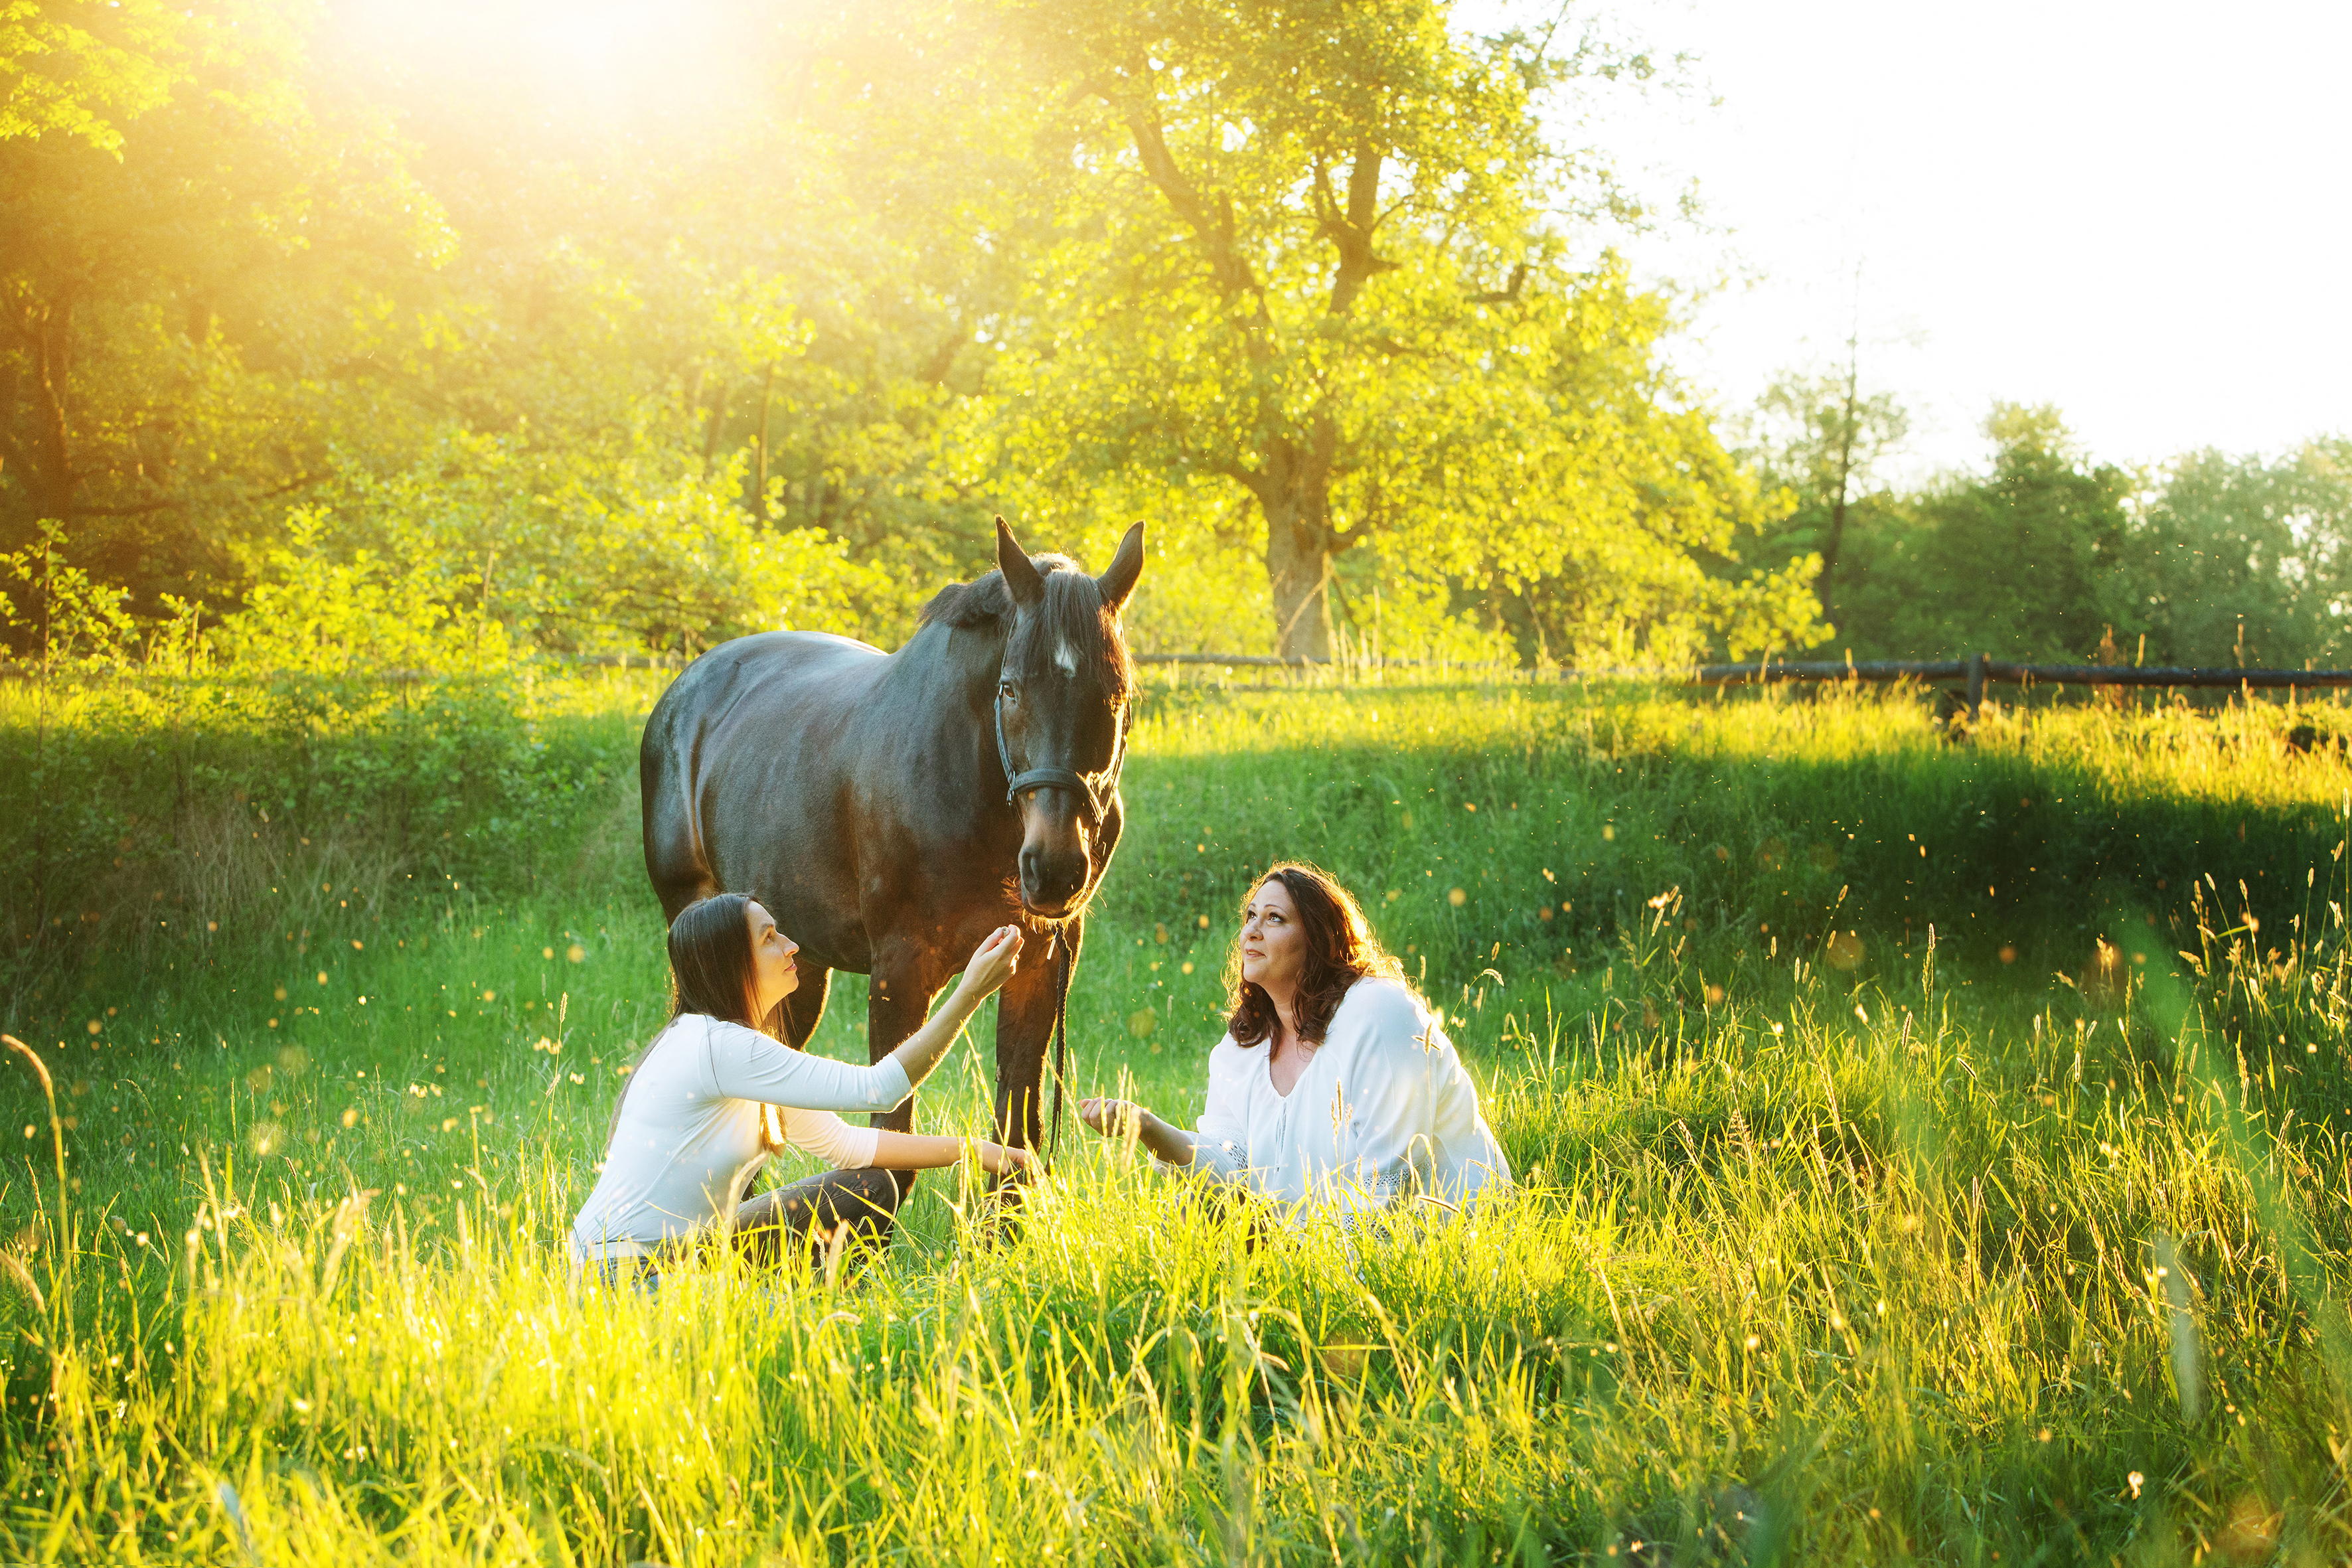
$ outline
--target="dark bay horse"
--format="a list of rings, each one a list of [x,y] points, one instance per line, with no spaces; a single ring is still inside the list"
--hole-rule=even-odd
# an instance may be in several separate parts
[[[776,632],[729,641],[695,660],[656,703],[641,742],[642,816],[646,868],[668,919],[695,900],[723,889],[754,895],[799,946],[800,987],[781,1004],[776,1033],[797,1048],[815,1032],[835,970],[868,973],[869,1059],[878,1060],[910,1036],[988,931],[1016,920],[1028,934],[1016,973],[999,995],[994,1119],[998,1141],[1031,1149],[1041,1143],[1044,1066],[1066,957],[1074,969],[1087,906],[1118,843],[1123,816],[1118,784],[1133,674],[1118,618],[1143,567],[1143,524],[1132,526],[1100,578],[1059,555],[1028,556],[1000,517],[996,571],[941,590],[922,609],[919,632],[894,655],[829,634]],[[912,1173],[835,1172],[772,1195],[787,1230],[830,1214],[882,1231],[912,1183]],[[900,1131],[912,1128],[912,1098],[874,1122]]]

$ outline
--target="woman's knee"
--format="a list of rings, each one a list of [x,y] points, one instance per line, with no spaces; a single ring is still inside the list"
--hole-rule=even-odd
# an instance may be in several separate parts
[[[891,1173],[875,1168],[832,1173],[764,1194],[748,1201],[738,1209],[735,1235],[737,1248],[762,1262],[773,1264],[789,1247],[830,1245],[836,1237],[879,1239],[888,1232],[903,1195]]]

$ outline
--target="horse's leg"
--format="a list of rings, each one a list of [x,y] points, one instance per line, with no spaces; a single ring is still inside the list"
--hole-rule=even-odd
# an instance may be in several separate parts
[[[1082,921],[1072,921],[1054,936],[1051,951],[1034,933],[1030,933],[1017,971],[1000,993],[996,1034],[996,1079],[994,1121],[998,1141],[1013,1146],[1043,1151],[1048,1095],[1047,1061],[1058,987],[1066,956],[1074,978],[1082,938]]]
[[[920,1028],[928,1016],[930,1003],[946,979],[938,954],[919,942],[894,942],[876,946],[868,994],[869,1062],[879,1062]],[[902,1132],[913,1130],[915,1097],[912,1093],[898,1107],[868,1119],[874,1127]],[[915,1172],[891,1172],[898,1198],[902,1200],[914,1185]]]
[[[887,1239],[898,1208],[913,1185],[915,1173],[869,1168],[823,1173],[757,1196],[738,1209],[735,1232],[739,1247],[759,1261],[772,1264],[791,1247],[814,1236],[822,1240],[845,1226],[853,1237],[879,1241]],[[921,1026],[937,986],[937,963],[927,952],[877,952],[875,973],[869,987],[869,1055],[877,1062]],[[830,971],[818,971],[820,978],[787,997],[782,1006],[787,1042],[803,1047],[821,1014]],[[913,1123],[913,1096],[900,1106],[872,1117],[874,1126],[891,1131],[908,1131]]]

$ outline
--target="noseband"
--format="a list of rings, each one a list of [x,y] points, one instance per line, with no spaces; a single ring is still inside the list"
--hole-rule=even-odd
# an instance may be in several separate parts
[[[1115,791],[1123,764],[1127,727],[1123,711],[1118,719],[1118,737],[1110,766],[1103,775],[1100,789],[1077,772],[1060,767],[1032,767],[1015,774],[1003,726],[1002,708],[1004,682],[1001,680],[992,704],[996,739],[1002,767],[1008,780],[1007,805],[1013,805],[1022,791],[1043,787],[1066,790],[1077,797],[1082,814],[1090,825],[1099,825],[1110,795]]]

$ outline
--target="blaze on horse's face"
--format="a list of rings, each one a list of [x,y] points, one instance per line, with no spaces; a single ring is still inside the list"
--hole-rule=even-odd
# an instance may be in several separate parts
[[[1110,810],[1132,677],[1118,623],[1118,612],[1136,584],[1142,563],[1142,524],[1130,528],[1108,570],[1097,579],[1049,557],[1044,572],[1021,549],[999,519],[999,565],[1013,601],[996,700],[1013,772],[1055,768],[1078,775],[1083,790],[1051,784],[1024,787],[1015,799],[1024,832],[1018,864],[1019,894],[1025,910],[1051,920],[1066,916],[1082,903],[1100,868],[1101,813]]]

